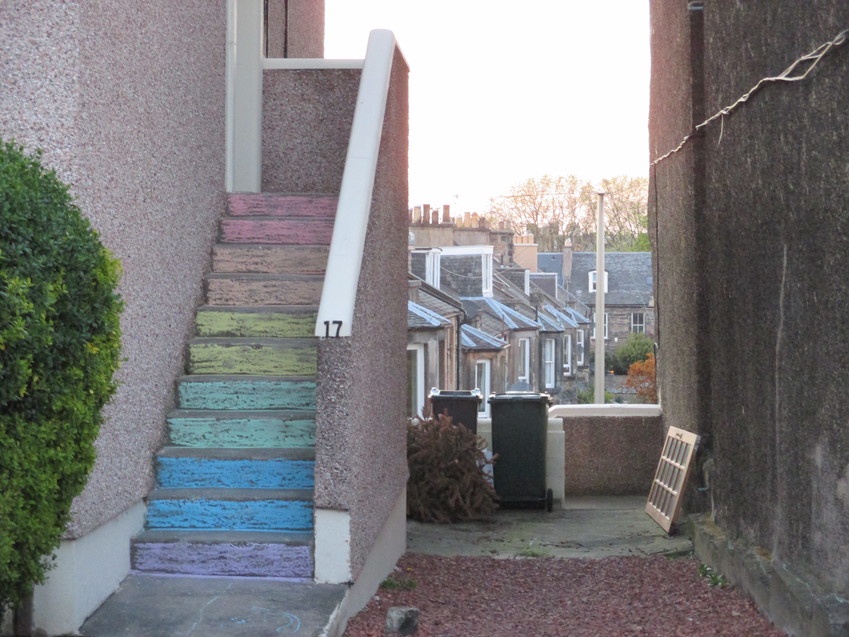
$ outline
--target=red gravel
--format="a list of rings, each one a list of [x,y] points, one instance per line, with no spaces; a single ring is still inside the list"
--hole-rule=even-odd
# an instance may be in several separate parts
[[[619,557],[600,559],[560,559],[556,558],[502,559],[479,557],[442,557],[406,553],[390,578],[401,585],[392,589],[383,586],[362,612],[350,620],[345,637],[383,637],[387,610],[394,606],[413,606],[421,610],[417,637],[560,637],[648,635],[653,636],[683,636],[774,637],[785,635],[760,614],[750,600],[732,587],[710,586],[708,580],[698,574],[699,563],[695,558]]]

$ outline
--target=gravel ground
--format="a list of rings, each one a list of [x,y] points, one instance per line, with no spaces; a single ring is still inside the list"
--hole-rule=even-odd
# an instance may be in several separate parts
[[[383,636],[388,608],[409,605],[420,609],[417,637],[561,637],[648,635],[683,636],[774,637],[785,635],[761,615],[748,598],[729,586],[711,585],[710,579],[699,575],[699,563],[695,558],[641,557],[612,557],[599,559],[450,557],[406,553],[393,574],[361,613],[349,622],[345,637]]]

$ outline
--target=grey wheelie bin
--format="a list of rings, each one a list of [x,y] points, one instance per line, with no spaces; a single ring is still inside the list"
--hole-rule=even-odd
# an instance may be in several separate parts
[[[473,433],[477,433],[477,421],[479,409],[482,399],[480,390],[440,390],[435,388],[429,394],[434,418],[441,414],[445,414],[452,418],[453,424],[462,424]]]
[[[553,501],[553,491],[546,488],[546,445],[548,410],[551,400],[549,394],[528,392],[509,392],[502,394],[492,394],[489,398],[492,423],[492,449],[496,457],[494,465],[494,487],[502,508],[537,507],[552,511]]]

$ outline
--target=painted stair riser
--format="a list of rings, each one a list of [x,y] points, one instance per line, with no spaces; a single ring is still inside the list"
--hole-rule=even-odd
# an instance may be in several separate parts
[[[277,458],[271,459],[229,460],[202,458],[192,458],[158,457],[156,464],[157,484],[162,488],[231,488],[236,489],[247,488],[270,489],[312,489],[314,485],[314,461]]]
[[[228,213],[233,216],[268,216],[331,217],[335,215],[338,202],[338,197],[330,195],[285,195],[270,193],[232,193],[227,195],[227,205]]]
[[[212,271],[219,273],[296,274],[324,274],[330,249],[326,246],[280,246],[268,245],[264,246],[216,244],[213,248],[212,263]]]
[[[315,219],[274,219],[226,218],[221,220],[219,239],[220,243],[253,244],[316,245],[329,245],[332,237],[333,225],[333,220],[321,218]]]
[[[226,576],[292,578],[312,578],[313,570],[311,550],[309,546],[292,546],[268,543],[223,543],[215,544],[180,542],[137,542],[131,548],[132,566],[136,571],[201,576]]]
[[[179,405],[182,409],[199,410],[239,410],[314,409],[316,400],[316,386],[314,381],[296,380],[231,379],[213,380],[205,380],[201,378],[183,379],[178,384]]]
[[[315,434],[315,419],[299,419],[285,420],[278,418],[235,418],[169,417],[168,421],[170,441],[173,445],[204,448],[294,448],[314,446]]]
[[[319,305],[323,283],[320,278],[298,279],[277,279],[259,280],[247,278],[240,278],[237,274],[223,278],[208,277],[206,284],[206,299],[207,305],[218,307],[231,307],[236,306],[255,307],[281,305]]]
[[[313,527],[313,506],[311,501],[276,500],[278,499],[240,501],[198,498],[196,499],[153,499],[148,502],[147,517],[147,528],[153,529],[214,530],[311,531]]]
[[[237,312],[201,310],[196,314],[196,326],[198,337],[245,337],[268,338],[300,338],[313,336],[316,318],[316,313],[250,312]]]
[[[316,353],[314,344],[299,346],[291,346],[287,344],[274,345],[270,344],[238,345],[199,343],[192,343],[189,348],[187,370],[193,374],[277,375],[284,376],[311,376],[316,374]]]

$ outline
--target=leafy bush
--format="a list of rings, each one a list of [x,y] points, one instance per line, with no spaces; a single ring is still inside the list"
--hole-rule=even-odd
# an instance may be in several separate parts
[[[650,353],[644,361],[638,361],[631,365],[628,371],[628,376],[626,380],[626,386],[635,389],[638,396],[643,403],[657,404],[656,367],[654,354]]]
[[[623,375],[628,373],[628,370],[633,363],[645,360],[654,350],[654,342],[648,335],[635,333],[629,335],[628,339],[620,345],[612,352],[606,354],[606,369],[612,369],[615,374]]]
[[[119,363],[121,301],[116,291],[120,270],[118,261],[109,254],[72,200],[67,187],[51,172],[41,166],[39,153],[28,157],[21,147],[0,140],[0,486],[0,607],[15,605],[30,593],[33,585],[44,581],[50,554],[58,545],[68,520],[72,499],[82,491],[95,459],[95,441],[102,421],[101,410],[116,390],[113,375]]]
[[[485,441],[464,426],[453,424],[450,417],[440,414],[434,419],[416,419],[408,425],[408,445],[407,449],[409,472],[407,499],[407,516],[420,521],[443,523],[480,519],[493,513],[497,508],[497,496],[484,470],[492,461],[487,459],[483,451],[486,445]]]
[[[591,385],[577,392],[577,404],[594,404],[595,400],[595,393],[594,386]],[[604,403],[614,403],[614,395],[612,392],[605,390],[604,395]]]

